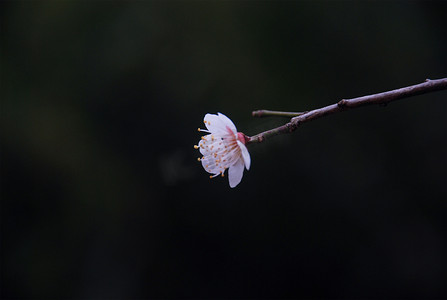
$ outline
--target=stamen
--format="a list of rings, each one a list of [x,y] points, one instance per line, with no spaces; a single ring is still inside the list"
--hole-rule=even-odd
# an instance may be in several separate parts
[[[194,145],[194,149],[198,149],[199,147],[200,146]]]
[[[197,159],[200,163],[201,159],[201,158],[197,158]]]
[[[219,173],[212,175],[209,176],[210,180],[211,179],[219,175]]]

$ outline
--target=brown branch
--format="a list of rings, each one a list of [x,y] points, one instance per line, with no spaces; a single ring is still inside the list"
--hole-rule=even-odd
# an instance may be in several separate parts
[[[281,126],[258,134],[248,138],[247,143],[260,143],[273,136],[286,133],[290,133],[296,130],[298,126],[306,122],[310,121],[332,114],[363,106],[377,104],[385,105],[390,102],[400,99],[407,98],[414,96],[441,90],[447,89],[447,78],[441,78],[443,79],[432,80],[428,79],[422,83],[402,88],[376,94],[349,99],[343,99],[337,103],[324,107],[306,112],[303,113],[292,118],[290,122]],[[253,112],[253,116],[263,116],[263,112],[268,112],[267,115],[280,115],[284,116],[291,113],[280,114],[282,113],[280,112],[262,110]]]

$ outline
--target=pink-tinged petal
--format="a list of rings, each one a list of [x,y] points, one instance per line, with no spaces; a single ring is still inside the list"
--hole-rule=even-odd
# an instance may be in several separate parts
[[[236,127],[232,121],[225,115],[219,112],[218,115],[218,116],[223,123],[224,123],[226,127],[230,128],[233,132],[233,133],[237,135],[237,131]]]
[[[240,147],[242,156],[245,166],[246,169],[249,170],[251,164],[251,160],[250,155],[247,148],[246,147],[243,143],[238,140],[237,142],[239,147]]]
[[[237,186],[240,182],[242,178],[244,169],[244,162],[240,158],[235,164],[230,167],[228,171],[229,183],[230,187],[233,188]]]

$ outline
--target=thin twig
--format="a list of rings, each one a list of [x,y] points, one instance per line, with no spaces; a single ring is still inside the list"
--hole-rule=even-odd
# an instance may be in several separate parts
[[[252,116],[255,117],[264,117],[273,116],[286,117],[290,118],[302,115],[308,112],[285,112],[281,111],[263,110],[257,110],[252,112]]]
[[[298,126],[306,122],[310,121],[332,114],[363,106],[377,104],[385,105],[390,102],[400,99],[407,98],[414,96],[441,90],[447,89],[447,78],[441,78],[443,79],[432,80],[428,79],[422,83],[402,88],[376,94],[349,99],[344,99],[334,104],[324,107],[306,112],[292,118],[290,122],[281,126],[258,134],[248,138],[247,143],[258,143],[262,142],[266,139],[279,134],[290,133],[296,130]]]

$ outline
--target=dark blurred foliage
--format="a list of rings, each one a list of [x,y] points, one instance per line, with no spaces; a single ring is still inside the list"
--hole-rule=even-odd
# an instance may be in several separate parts
[[[385,107],[361,108],[306,124],[293,134],[275,137],[263,144],[250,146],[252,166],[236,189],[230,189],[226,177],[211,180],[195,159],[200,155],[191,147],[199,141],[197,130],[206,112],[227,114],[244,133],[252,135],[288,121],[284,119],[252,119],[252,109],[307,110],[335,103],[339,100],[384,91],[443,77],[447,75],[447,2],[392,2],[144,1],[13,1],[1,3],[1,131],[1,298],[247,298],[402,298],[447,298],[447,201],[447,92],[438,92],[395,102]]]

